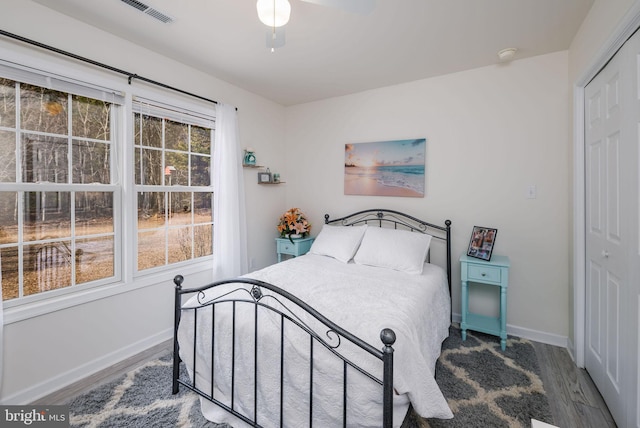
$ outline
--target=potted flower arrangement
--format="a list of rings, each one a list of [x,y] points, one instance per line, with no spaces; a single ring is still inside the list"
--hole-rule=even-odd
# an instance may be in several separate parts
[[[305,214],[298,208],[291,208],[284,213],[280,218],[277,227],[278,233],[279,231],[281,238],[288,237],[293,244],[293,238],[305,237],[308,236],[311,230],[311,225],[306,218]]]

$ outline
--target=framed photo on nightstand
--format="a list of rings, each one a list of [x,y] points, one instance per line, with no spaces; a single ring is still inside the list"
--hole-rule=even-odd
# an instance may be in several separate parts
[[[474,225],[467,253],[468,256],[477,258],[488,261],[490,261],[498,229],[475,226]]]

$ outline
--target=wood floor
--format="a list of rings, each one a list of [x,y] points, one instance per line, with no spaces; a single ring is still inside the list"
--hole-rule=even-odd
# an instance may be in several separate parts
[[[585,369],[577,368],[569,355],[568,351],[564,348],[534,342],[534,346],[541,368],[544,385],[548,395],[549,402],[556,426],[563,428],[617,428],[603,400]],[[46,404],[50,405],[63,404],[72,398],[99,385],[114,379],[148,361],[154,359],[170,350],[172,345],[171,341],[167,341],[138,355],[130,358],[112,367],[69,386],[55,393],[42,398],[33,404]]]
[[[542,378],[556,426],[563,428],[615,428],[616,426],[608,409],[601,396],[587,372],[583,369],[577,368],[566,349],[559,347],[533,342],[541,369]]]

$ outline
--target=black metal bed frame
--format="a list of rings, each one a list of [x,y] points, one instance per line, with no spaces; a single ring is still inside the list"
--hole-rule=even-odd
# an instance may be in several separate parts
[[[357,337],[334,323],[308,304],[292,294],[272,284],[248,278],[238,278],[219,281],[198,288],[182,289],[184,279],[180,274],[174,277],[175,289],[173,363],[173,377],[172,392],[176,395],[181,385],[219,406],[253,427],[261,427],[257,415],[258,401],[257,384],[259,363],[258,354],[258,316],[259,308],[277,314],[280,318],[280,380],[279,397],[280,427],[287,426],[283,419],[285,406],[283,393],[284,337],[285,324],[295,326],[308,335],[310,347],[309,376],[313,380],[313,344],[321,345],[342,361],[342,381],[343,385],[342,410],[343,426],[347,427],[347,398],[348,370],[354,369],[382,387],[383,403],[383,428],[391,428],[393,424],[393,345],[396,339],[395,333],[390,329],[384,328],[379,335],[383,345],[381,350]],[[212,315],[212,325],[215,325],[216,308],[223,305],[231,307],[232,319],[231,374],[231,403],[223,403],[214,396],[214,369],[209,380],[211,391],[203,391],[196,385],[197,359],[196,347],[198,311],[210,310]],[[236,383],[235,354],[237,309],[239,305],[251,305],[254,313],[254,373],[241,375],[253,376],[253,419],[235,408],[234,389]],[[451,294],[451,267],[450,220],[445,220],[445,226],[434,225],[396,211],[379,209],[361,211],[341,218],[330,220],[329,215],[325,215],[325,224],[340,224],[346,226],[375,223],[380,227],[389,226],[424,233],[435,232],[432,237],[445,241],[448,285]],[[193,380],[180,378],[180,363],[178,337],[178,330],[183,311],[194,311],[193,362]],[[359,350],[380,360],[382,365],[382,379],[360,367],[342,353],[343,340],[356,346]],[[204,291],[217,287],[237,283],[237,288],[225,290],[223,294],[207,299]],[[182,308],[183,296],[197,295],[198,306],[191,308]],[[312,427],[313,384],[311,380],[309,391],[309,426]],[[296,313],[300,310],[313,317],[304,322]],[[211,362],[213,368],[215,340],[212,339]],[[311,322],[318,322],[317,326],[311,326]],[[270,290],[266,294],[262,290]]]

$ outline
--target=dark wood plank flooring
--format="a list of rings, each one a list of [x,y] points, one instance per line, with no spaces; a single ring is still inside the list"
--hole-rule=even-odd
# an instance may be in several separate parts
[[[617,428],[607,407],[589,375],[585,370],[577,367],[565,348],[533,342],[540,366],[545,389],[547,393],[552,414],[556,425],[562,428]]]
[[[541,369],[543,382],[548,395],[551,411],[557,426],[563,428],[617,428],[602,398],[585,369],[579,369],[574,363],[565,348],[533,342]],[[72,398],[101,384],[116,378],[170,350],[172,345],[170,341],[159,345],[131,358],[38,400],[33,404],[46,404],[50,405],[63,404]]]

